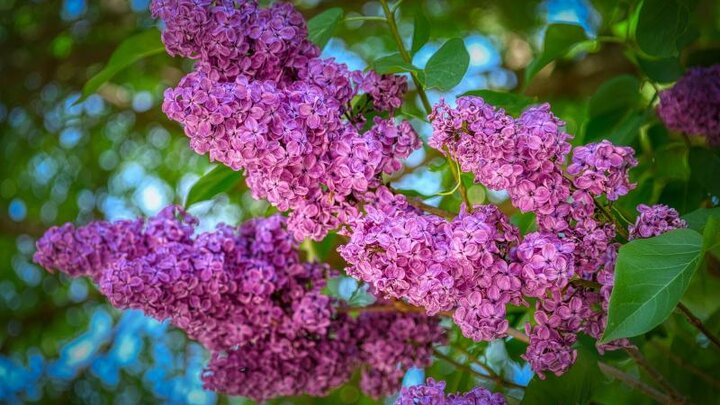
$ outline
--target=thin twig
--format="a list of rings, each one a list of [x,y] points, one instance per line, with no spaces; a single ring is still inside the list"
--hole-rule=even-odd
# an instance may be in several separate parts
[[[445,218],[450,219],[454,218],[456,215],[450,212],[437,207],[432,206],[424,203],[422,199],[415,197],[405,196],[408,204],[423,211]]]
[[[480,361],[473,355],[461,347],[450,346],[451,348],[458,351],[467,357],[469,361],[483,369],[487,374],[486,378],[490,378],[498,385],[510,388],[525,389],[526,387],[524,386],[505,379],[493,370],[491,367]]]
[[[646,373],[656,382],[665,389],[665,390],[676,402],[683,403],[688,403],[688,400],[678,391],[672,386],[658,370],[654,368],[640,352],[637,348],[632,347],[624,349]]]
[[[450,356],[443,353],[437,349],[433,347],[433,352],[434,356],[452,365],[456,368],[463,371],[470,373],[478,377],[491,380],[495,382],[496,384],[510,388],[525,389],[526,387],[503,379],[502,377],[483,374],[466,364],[461,363]]]
[[[401,56],[406,63],[412,63],[412,58],[405,48],[401,37],[399,33],[394,15],[394,10],[390,10],[387,0],[380,0],[388,25],[399,52]],[[427,114],[431,114],[432,107],[425,91],[415,72],[409,72],[412,78],[419,96],[425,109]]]
[[[713,386],[718,389],[720,389],[720,381],[714,378],[702,370],[693,365],[686,362],[682,357],[675,354],[668,348],[654,340],[650,342],[658,349],[668,356],[669,359],[679,366],[685,369],[699,377],[709,384]]]
[[[530,343],[530,340],[528,336],[524,333],[516,329],[512,328],[509,327],[507,330],[507,334],[515,339],[528,344]]]
[[[358,16],[354,17],[347,17],[343,20],[346,22],[360,22],[371,21],[384,22],[388,21],[383,17],[379,16]]]
[[[716,346],[720,349],[720,339],[716,336],[710,332],[710,331],[697,316],[696,316],[683,304],[680,301],[677,306],[678,311],[684,315],[688,321],[704,335]]]
[[[629,387],[642,393],[662,404],[673,404],[677,403],[673,399],[652,387],[641,381],[635,377],[624,372],[614,367],[602,362],[598,362],[598,365],[601,371],[608,376],[616,378]]]

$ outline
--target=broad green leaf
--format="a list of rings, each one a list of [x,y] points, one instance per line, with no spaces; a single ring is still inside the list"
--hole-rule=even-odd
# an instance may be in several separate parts
[[[164,46],[161,40],[160,31],[151,29],[129,37],[123,41],[113,53],[103,69],[87,81],[83,87],[82,96],[78,101],[82,101],[97,90],[119,72],[138,61],[149,56],[164,52]]]
[[[645,0],[640,8],[635,35],[636,41],[641,50],[646,53],[658,57],[670,57],[679,55],[678,41],[685,32],[688,26],[689,9],[685,0]]]
[[[413,55],[419,50],[428,42],[430,35],[430,23],[427,18],[422,9],[422,7],[420,7],[414,17],[414,28],[412,41],[411,52]]]
[[[720,156],[708,149],[700,147],[691,147],[689,155],[689,159],[691,178],[705,189],[709,193],[720,198]]]
[[[514,116],[519,115],[524,109],[533,104],[537,103],[537,98],[525,96],[520,94],[506,92],[502,92],[490,90],[472,90],[461,95],[464,96],[476,96],[481,97],[488,103],[494,106],[502,108],[508,113]]]
[[[518,212],[510,216],[510,222],[514,225],[518,227],[522,235],[526,235],[528,233],[533,232],[537,230],[536,214],[531,212],[524,213]]]
[[[469,55],[465,47],[463,40],[458,38],[454,38],[445,42],[439,50],[433,54],[426,64],[423,75],[419,75],[427,88],[436,88],[443,91],[449,90],[459,84],[466,72],[469,65]]]
[[[585,32],[580,26],[571,24],[552,24],[547,29],[544,40],[544,44],[542,52],[533,59],[526,69],[525,76],[525,85],[527,86],[532,80],[535,75],[544,67],[554,60],[564,55],[575,45],[585,40],[586,36]]]
[[[611,79],[602,84],[590,99],[588,111],[589,120],[585,128],[585,142],[591,142],[606,138],[616,144],[622,144],[626,145],[631,143],[644,119],[644,115],[634,111],[640,100],[640,83],[634,76],[623,75]]]
[[[421,70],[410,63],[405,62],[400,54],[396,52],[376,59],[372,64],[373,70],[380,74],[388,74],[402,72],[412,72]]]
[[[188,207],[195,203],[211,199],[218,194],[228,191],[237,186],[245,187],[244,178],[241,172],[233,170],[224,165],[218,165],[198,180],[191,188],[186,199],[185,206]]]
[[[703,254],[711,254],[719,258],[720,258],[720,218],[716,217],[709,217],[704,229],[703,236],[704,241],[703,244]]]
[[[720,207],[715,208],[700,208],[687,214],[681,217],[687,222],[689,228],[694,230],[702,234],[704,228],[706,224],[710,218],[720,218]]]
[[[336,7],[327,10],[310,19],[307,24],[308,32],[308,38],[321,49],[325,46],[332,36],[338,24],[343,17],[343,9]]]
[[[640,335],[650,330],[663,322],[673,310],[687,288],[700,261],[703,243],[702,235],[691,229],[677,229],[655,237],[631,241],[620,248],[615,269],[615,279],[609,306],[607,326],[601,342]]]
[[[638,57],[637,60],[638,64],[645,74],[652,80],[659,83],[668,83],[676,81],[683,73],[683,69],[678,58],[676,57],[672,57],[660,59],[649,59],[642,57]]]
[[[545,404],[552,405],[561,404],[565,405],[586,404],[591,398],[602,382],[603,377],[597,363],[597,354],[581,346],[578,350],[578,357],[574,365],[564,374],[558,377],[551,373],[545,373],[545,379],[541,380],[536,376],[531,380],[525,391],[525,396],[520,404]]]
[[[687,180],[690,175],[690,167],[688,163],[688,154],[687,147],[681,142],[679,143],[667,144],[659,147],[655,153],[654,159],[655,167],[655,173],[659,178],[675,180]]]

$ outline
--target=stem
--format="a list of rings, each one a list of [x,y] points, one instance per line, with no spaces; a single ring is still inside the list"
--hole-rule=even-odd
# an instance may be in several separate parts
[[[373,21],[384,22],[388,21],[384,18],[386,17],[376,16],[358,16],[354,17],[347,17],[343,20],[346,22],[356,22]]]
[[[471,204],[467,195],[467,191],[463,183],[462,184],[461,172],[459,164],[452,159],[448,150],[446,149],[445,151],[449,164],[452,174],[456,182],[457,187],[459,190],[463,201],[469,213],[472,213],[473,209],[472,204]]]
[[[687,363],[683,358],[673,353],[672,351],[656,341],[653,340],[651,343],[658,349],[670,358],[670,360],[679,366],[698,376],[706,382],[711,385],[720,390],[720,380],[715,379],[700,369],[691,364]]]
[[[675,402],[688,403],[687,399],[669,383],[661,373],[651,365],[639,351],[637,348],[632,347],[624,349],[646,373],[656,382],[665,389]]]
[[[515,339],[528,344],[530,343],[530,340],[528,336],[524,333],[523,332],[516,329],[512,328],[509,327],[507,330],[507,334]]]
[[[614,367],[602,362],[598,362],[598,365],[602,372],[623,382],[625,385],[642,393],[662,404],[675,404],[676,402],[671,398],[652,387],[646,384],[635,377],[624,372]]]
[[[596,200],[594,200],[595,205],[608,220],[612,222],[615,226],[617,233],[628,241],[629,235],[626,229],[618,224],[613,215],[608,211],[606,207]]]
[[[448,211],[435,207],[429,205],[424,203],[420,198],[414,197],[406,197],[408,204],[414,207],[432,214],[440,216],[449,219],[455,218],[454,214]]]
[[[499,376],[487,375],[483,374],[474,369],[468,365],[461,363],[454,359],[452,357],[441,352],[437,349],[433,347],[433,355],[438,358],[452,365],[456,368],[474,375],[478,377],[491,380],[495,382],[499,385],[511,388],[524,389],[527,387],[505,380]]]
[[[398,30],[396,21],[394,15],[394,10],[391,11],[386,0],[380,0],[388,25],[399,52],[401,56],[406,63],[412,63],[412,58],[405,48]],[[429,115],[432,111],[432,107],[429,101],[426,93],[415,72],[410,72],[411,76],[426,112]]]
[[[678,311],[684,315],[689,322],[703,334],[716,346],[720,349],[720,339],[712,333],[710,331],[697,316],[696,316],[683,304],[680,301],[677,306]]]
[[[457,350],[468,358],[472,363],[477,365],[483,369],[487,374],[486,378],[490,378],[498,385],[510,388],[525,389],[526,387],[524,386],[505,379],[501,376],[497,374],[494,370],[487,365],[473,358],[475,357],[463,348],[451,346],[451,348]]]

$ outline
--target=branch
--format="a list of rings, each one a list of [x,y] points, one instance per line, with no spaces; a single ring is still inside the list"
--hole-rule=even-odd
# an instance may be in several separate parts
[[[677,403],[673,399],[641,381],[635,377],[624,372],[614,367],[602,362],[598,362],[598,365],[602,372],[609,376],[616,378],[629,387],[642,393],[662,404],[673,404]]]
[[[450,346],[451,348],[456,350],[460,352],[468,358],[472,363],[476,364],[484,370],[487,374],[486,378],[490,378],[498,385],[509,388],[525,389],[527,387],[505,379],[494,371],[492,368],[480,361],[473,358],[476,357],[461,347]]]
[[[691,364],[687,363],[682,357],[677,355],[663,345],[654,340],[650,343],[664,353],[672,361],[679,366],[698,376],[706,382],[711,385],[720,390],[720,381],[707,374],[707,373]]]
[[[696,328],[703,334],[716,346],[720,349],[720,340],[718,337],[711,333],[709,329],[705,326],[701,320],[690,311],[690,309],[680,302],[678,302],[677,308],[679,312],[683,314],[692,325]]]
[[[399,33],[394,15],[394,10],[391,11],[387,4],[387,0],[380,0],[388,25],[399,52],[401,56],[406,63],[412,63],[412,58],[405,48],[401,37]],[[419,80],[417,74],[414,72],[410,72],[410,74],[420,97],[427,114],[432,113],[432,107],[422,85]]]
[[[635,361],[650,377],[667,391],[675,402],[676,403],[688,403],[688,400],[678,391],[672,386],[658,370],[654,368],[640,352],[637,348],[633,347],[629,348],[625,348],[625,350]]]

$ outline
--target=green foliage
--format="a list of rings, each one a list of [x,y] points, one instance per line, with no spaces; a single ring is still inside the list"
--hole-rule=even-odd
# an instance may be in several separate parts
[[[677,56],[680,50],[679,43],[687,29],[689,13],[687,0],[644,0],[640,9],[635,34],[637,43],[641,50],[650,55],[661,58]]]
[[[164,52],[164,46],[160,38],[160,32],[156,30],[147,30],[130,37],[124,40],[116,49],[103,69],[87,81],[83,87],[81,101],[98,90],[104,84],[119,72],[131,65],[144,58]]]
[[[589,120],[585,129],[585,142],[595,142],[603,139],[607,139],[616,144],[627,145],[631,144],[638,132],[639,127],[645,120],[644,114],[635,111],[641,99],[639,91],[640,83],[638,79],[629,75],[623,75],[611,79],[602,84],[591,98],[589,104]]]
[[[378,73],[383,74],[387,74],[403,72],[417,72],[421,70],[410,63],[405,62],[401,55],[397,52],[376,59],[371,66]]]
[[[421,7],[416,13],[414,17],[414,26],[411,49],[411,53],[414,54],[424,46],[428,41],[430,37],[430,23]]]
[[[720,156],[712,151],[705,148],[697,147],[692,147],[689,152],[689,161],[691,174],[691,178],[705,190],[709,194],[720,197]]]
[[[518,116],[521,112],[531,105],[538,102],[537,98],[526,96],[521,94],[488,90],[474,90],[463,93],[463,96],[468,95],[481,97],[488,103],[506,110],[506,112],[514,116]]]
[[[578,404],[587,404],[601,384],[603,377],[597,364],[598,360],[597,353],[581,346],[578,350],[578,357],[576,363],[564,374],[559,377],[547,372],[544,381],[535,376],[526,389],[524,398],[520,404],[537,405],[546,404],[550,405],[563,404],[571,405]]]
[[[438,51],[434,53],[427,63],[421,75],[420,76],[424,86],[428,88],[435,88],[446,91],[451,89],[457,85],[462,79],[466,72],[470,62],[470,58],[462,39],[454,38],[445,42]]]
[[[527,67],[525,73],[525,85],[529,84],[537,73],[544,67],[554,60],[565,55],[571,48],[586,39],[585,31],[580,26],[569,24],[552,24],[546,29],[543,50]]]
[[[209,200],[221,193],[229,191],[234,188],[238,188],[237,192],[241,192],[240,187],[245,187],[244,177],[241,172],[233,170],[224,165],[218,165],[194,183],[188,194],[184,205],[188,207],[198,202]]]
[[[311,41],[321,49],[325,47],[325,46],[332,36],[337,26],[342,19],[344,14],[343,8],[331,8],[315,16],[307,22],[308,36]]]
[[[638,64],[645,74],[652,80],[659,83],[670,83],[680,78],[683,73],[683,69],[678,58],[676,57],[672,57],[657,59],[646,58],[640,55],[637,59]]]
[[[650,330],[664,321],[673,310],[687,288],[700,262],[703,243],[703,236],[691,229],[677,229],[653,238],[634,240],[620,248],[615,269],[615,282],[610,301],[607,327],[601,341],[606,342],[619,338],[637,336]]]

